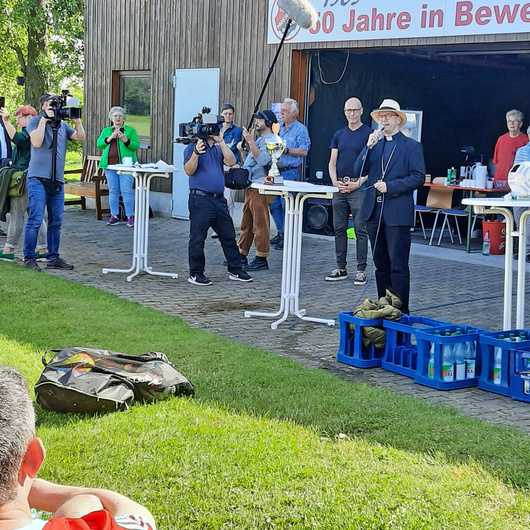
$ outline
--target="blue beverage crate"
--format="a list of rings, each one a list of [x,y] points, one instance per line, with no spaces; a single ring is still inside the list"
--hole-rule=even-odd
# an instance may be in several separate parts
[[[513,375],[510,386],[510,394],[512,399],[521,401],[530,402],[530,351],[525,351],[516,349],[513,353],[514,367]]]
[[[386,345],[384,355],[381,364],[381,368],[414,378],[417,368],[417,343],[416,334],[418,330],[427,328],[438,327],[451,324],[442,321],[421,317],[403,315],[399,322],[393,322],[384,320],[383,325],[386,331]]]
[[[417,331],[418,347],[417,369],[413,380],[420,384],[441,390],[449,390],[477,385],[482,363],[480,336],[485,330],[469,326],[452,324],[441,327],[435,327]],[[467,342],[474,342],[476,347],[474,377],[468,377],[468,365],[465,369],[465,379],[443,380],[442,367],[442,353],[445,345],[454,345]],[[433,376],[429,378],[429,365],[430,349],[434,344],[434,369]],[[462,331],[462,335],[453,335],[458,329]],[[444,336],[446,331],[450,332],[452,336]],[[453,373],[456,378],[456,366]],[[435,331],[440,332],[438,336]]]
[[[517,337],[521,331],[528,337],[530,333],[530,330],[509,330],[497,332],[486,333],[480,336],[480,341],[482,348],[482,368],[478,383],[478,388],[499,394],[512,397],[512,385],[515,378],[515,351],[530,351],[530,340],[514,342],[505,339],[513,332]],[[501,348],[501,370],[500,383],[495,385],[493,375],[496,346]],[[516,379],[522,381],[521,376]],[[519,391],[514,392],[519,396]],[[498,338],[502,335],[504,339]]]
[[[373,344],[367,346],[363,346],[362,341],[362,328],[368,326],[382,326],[382,319],[365,319],[353,316],[353,312],[339,312],[340,338],[339,349],[337,355],[337,361],[357,367],[363,368],[380,366],[384,350],[375,348]],[[349,324],[354,324],[354,333],[353,338],[350,328]]]

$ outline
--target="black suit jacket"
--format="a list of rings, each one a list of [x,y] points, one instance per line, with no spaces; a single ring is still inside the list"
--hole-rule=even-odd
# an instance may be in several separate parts
[[[387,185],[387,192],[384,196],[383,209],[383,216],[386,224],[390,226],[414,226],[414,207],[413,192],[424,184],[425,176],[425,166],[422,145],[399,132],[394,137],[387,149],[396,146],[387,168],[384,179]],[[360,214],[363,221],[368,221],[372,214],[379,193],[372,185],[382,178],[382,168],[381,161],[385,139],[378,142],[371,150],[365,147],[357,159],[355,166],[355,176],[364,176],[368,175],[368,180],[361,189],[365,188]]]

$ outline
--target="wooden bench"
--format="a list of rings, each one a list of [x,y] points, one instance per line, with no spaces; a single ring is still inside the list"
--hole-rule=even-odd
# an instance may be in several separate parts
[[[83,167],[80,169],[68,170],[64,172],[65,175],[80,174],[80,182],[65,182],[64,189],[65,194],[76,195],[80,197],[79,199],[66,199],[64,204],[80,204],[83,210],[86,209],[86,197],[95,199],[96,213],[97,219],[101,221],[103,213],[110,213],[109,208],[103,209],[101,205],[101,197],[109,195],[109,190],[106,181],[103,169],[98,168],[100,156],[85,156],[83,162]]]

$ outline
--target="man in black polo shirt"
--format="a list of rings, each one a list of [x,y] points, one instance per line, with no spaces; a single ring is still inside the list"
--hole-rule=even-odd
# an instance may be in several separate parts
[[[235,231],[224,196],[224,173],[223,164],[227,166],[233,166],[236,162],[234,154],[223,140],[222,136],[218,134],[188,145],[184,152],[184,169],[189,178],[190,193],[188,202],[190,221],[189,260],[190,274],[188,282],[195,285],[212,285],[212,281],[204,275],[205,267],[204,245],[210,226],[219,237],[228,265],[229,279],[245,282],[252,282],[252,277],[243,270],[240,256],[235,237]]]

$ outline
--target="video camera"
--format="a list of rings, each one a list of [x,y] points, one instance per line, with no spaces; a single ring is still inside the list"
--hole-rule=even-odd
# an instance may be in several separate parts
[[[68,89],[61,91],[61,96],[54,96],[49,101],[49,108],[53,110],[54,114],[53,118],[51,118],[52,126],[58,127],[61,121],[67,118],[72,120],[81,118],[81,109],[79,106],[79,98],[75,97],[72,97]],[[46,113],[43,111],[43,116],[48,117]]]
[[[203,107],[200,113],[189,122],[179,124],[179,138],[174,139],[176,143],[181,143],[186,145],[201,139],[206,141],[209,136],[216,136],[220,134],[220,125],[224,122],[224,118],[215,114],[211,114],[211,109],[207,107]]]

